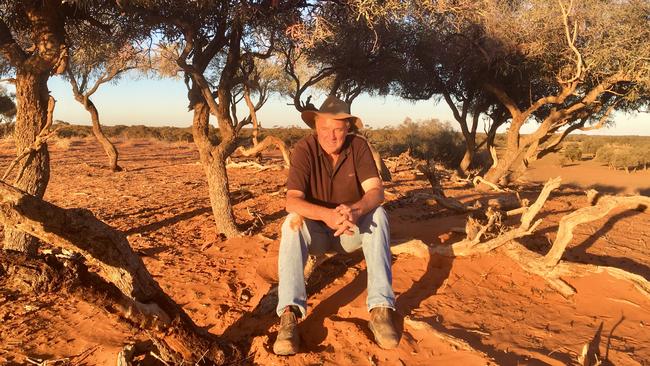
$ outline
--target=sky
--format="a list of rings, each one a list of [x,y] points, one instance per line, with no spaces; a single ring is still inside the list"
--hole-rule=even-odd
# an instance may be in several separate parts
[[[116,83],[102,85],[91,98],[99,110],[101,122],[105,125],[133,125],[191,127],[192,116],[187,107],[188,103],[185,86],[181,79],[137,79],[125,78]],[[394,97],[372,97],[368,95],[362,95],[352,104],[352,113],[363,119],[365,125],[374,128],[398,125],[408,117],[414,120],[436,118],[443,121],[451,121],[452,128],[459,129],[448,106],[443,102],[437,105],[432,100],[413,102]],[[48,84],[51,93],[57,101],[54,113],[54,119],[76,124],[90,125],[90,116],[72,96],[69,83],[60,77],[51,77]],[[298,113],[293,106],[287,104],[288,100],[273,96],[258,113],[258,117],[263,127],[286,126],[304,126]],[[588,132],[589,134],[610,135],[650,135],[650,113],[639,113],[635,115],[621,114],[614,115],[615,127]],[[522,128],[523,133],[532,132],[536,124],[531,122]],[[313,102],[318,107],[324,99],[325,95],[314,95]],[[246,108],[244,104],[238,108],[242,118],[246,115]],[[483,131],[483,126],[479,126],[479,130]]]

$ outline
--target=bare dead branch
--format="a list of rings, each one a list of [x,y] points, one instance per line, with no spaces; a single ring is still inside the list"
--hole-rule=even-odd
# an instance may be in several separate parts
[[[546,255],[543,261],[546,266],[551,268],[558,264],[567,246],[573,238],[573,231],[578,225],[600,219],[606,216],[613,210],[618,208],[647,210],[650,205],[650,197],[640,196],[617,197],[619,196],[606,196],[599,198],[595,205],[579,209],[563,217],[560,222],[557,236],[552,247]]]
[[[290,155],[289,150],[283,140],[277,137],[273,136],[267,136],[260,142],[252,147],[247,149],[242,146],[238,147],[235,151],[246,157],[254,156],[263,151],[275,145],[281,152],[283,156],[284,161],[287,168],[290,166]]]
[[[472,181],[472,182],[476,188],[477,187],[481,184],[484,184],[493,189],[494,191],[499,192],[505,191],[496,184],[488,181],[482,177],[480,176],[476,176]]]
[[[583,63],[582,56],[578,49],[576,48],[575,43],[578,29],[577,25],[577,21],[574,21],[573,28],[572,32],[570,29],[569,22],[569,16],[573,8],[573,0],[570,0],[568,7],[564,7],[563,0],[558,0],[558,2],[562,12],[562,19],[564,26],[565,33],[567,41],[569,47],[576,56],[576,71],[574,76],[570,79],[565,81],[561,81],[562,84],[569,84],[573,83],[577,81],[582,77],[583,71]]]
[[[541,222],[541,219],[531,224],[531,222],[539,212],[548,198],[551,192],[559,187],[560,177],[547,181],[541,192],[534,204],[529,207],[527,212],[522,216],[520,226],[509,230],[486,242],[480,242],[481,236],[486,232],[490,225],[490,222],[482,228],[474,238],[468,238],[452,244],[430,247],[420,240],[412,240],[398,245],[391,248],[393,253],[400,252],[404,252],[419,255],[426,253],[430,253],[453,257],[469,256],[489,252],[515,239],[532,234]]]
[[[473,209],[454,198],[447,197],[440,185],[440,181],[436,173],[435,168],[430,164],[427,165],[421,164],[416,168],[423,173],[428,180],[432,188],[434,200],[441,206],[458,213],[465,213]]]

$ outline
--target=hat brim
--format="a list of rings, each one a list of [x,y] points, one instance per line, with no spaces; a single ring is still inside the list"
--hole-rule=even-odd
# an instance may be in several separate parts
[[[324,118],[335,119],[350,119],[353,123],[357,130],[363,129],[363,124],[361,119],[357,117],[350,114],[344,113],[329,113],[321,112],[314,110],[307,110],[302,112],[301,113],[301,118],[311,129],[315,129],[315,119],[317,115]]]

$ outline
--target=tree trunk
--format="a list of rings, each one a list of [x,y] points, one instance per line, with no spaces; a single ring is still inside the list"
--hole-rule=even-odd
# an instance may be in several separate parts
[[[523,155],[524,151],[508,148],[503,156],[499,158],[497,165],[488,171],[484,178],[490,182],[501,185],[507,185],[513,181],[511,174],[515,171],[519,164],[523,164]]]
[[[21,154],[24,149],[28,148],[33,144],[41,129],[46,123],[49,92],[47,86],[49,71],[41,72],[29,70],[29,71],[18,68],[16,75],[16,90],[17,110],[14,137],[17,155]],[[38,197],[43,197],[49,180],[49,155],[47,144],[43,143],[40,149],[34,153],[29,154],[25,159],[24,169],[19,172],[14,185],[18,188]],[[5,227],[4,249],[18,251],[30,254],[36,253],[38,246],[37,239],[27,234],[9,227]]]
[[[381,179],[385,182],[390,182],[392,179],[391,173],[385,164],[380,154],[368,140],[367,142],[377,169],[380,175]]]
[[[205,170],[208,183],[210,200],[217,227],[217,229],[229,238],[235,237],[241,235],[236,226],[233,210],[230,200],[229,183],[226,168],[226,157],[219,154],[214,154],[218,156],[212,158],[211,163],[207,164],[201,158]]]
[[[239,236],[240,233],[236,226],[233,210],[230,200],[229,191],[229,185],[226,167],[226,155],[223,149],[213,146],[208,137],[209,110],[207,106],[204,102],[196,102],[194,106],[193,129],[193,136],[199,152],[200,160],[204,168],[206,175],[211,205],[218,231],[224,234],[229,238]]]
[[[463,158],[460,163],[459,168],[461,172],[465,175],[467,175],[470,166],[473,160],[475,153],[476,148],[475,147],[475,143],[474,136],[465,136],[465,141],[466,149]]]
[[[114,172],[121,171],[122,169],[118,164],[118,153],[115,147],[110,140],[106,137],[101,128],[98,111],[95,105],[90,99],[86,99],[86,102],[82,102],[86,110],[90,113],[92,122],[92,130],[94,135],[98,141],[101,145],[108,157],[108,162],[110,170]]]

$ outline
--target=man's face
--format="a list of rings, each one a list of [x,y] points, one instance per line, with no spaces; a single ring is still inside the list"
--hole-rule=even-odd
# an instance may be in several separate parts
[[[324,151],[329,154],[339,154],[345,141],[345,138],[348,132],[348,120],[333,119],[316,116],[315,121],[316,131],[319,144]]]

